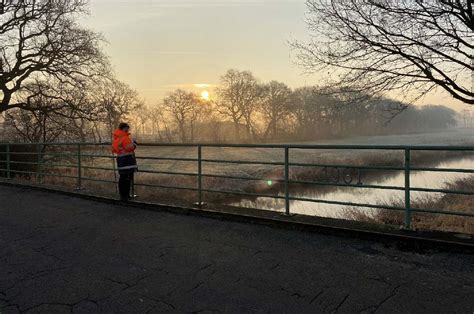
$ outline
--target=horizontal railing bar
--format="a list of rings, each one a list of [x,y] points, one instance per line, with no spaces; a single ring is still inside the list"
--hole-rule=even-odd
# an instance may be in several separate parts
[[[403,150],[407,149],[414,150],[428,150],[465,151],[474,151],[474,146],[470,146],[462,145],[464,146],[441,145],[363,145],[355,144],[357,145],[340,144],[342,145],[334,144],[234,144],[212,143],[158,143],[140,143],[140,146],[152,146],[175,147],[199,147],[197,146],[215,148],[286,148],[286,147],[294,149],[339,149],[362,150]]]
[[[361,166],[346,165],[342,164],[338,165],[334,164],[324,164],[302,163],[289,163],[289,166],[304,167],[318,167],[325,168],[323,167],[334,168],[343,168],[354,169],[369,170],[373,169],[374,170],[389,170],[400,171],[406,169],[402,167],[379,166],[365,166],[361,165]]]
[[[177,172],[160,171],[148,170],[144,170],[140,169],[139,172],[142,173],[160,174],[171,175],[188,176],[198,176],[198,174],[196,173]]]
[[[111,146],[112,144],[112,142],[107,142],[93,143],[88,142],[84,143],[72,143],[69,145],[75,145],[77,146],[78,144],[82,146]]]
[[[89,166],[85,166],[81,165],[81,168],[84,169],[98,170],[111,171],[116,171],[116,169],[112,168],[101,167]]]
[[[77,179],[77,176],[62,175],[58,174],[50,173],[36,173],[36,174],[44,176],[48,176],[59,177],[64,178]]]
[[[428,168],[414,167],[409,169],[411,170],[409,171],[417,171],[436,172],[447,172],[466,173],[474,173],[474,169],[468,169],[450,168]]]
[[[110,155],[93,154],[81,154],[81,157],[96,158],[116,158],[116,156]],[[78,154],[74,155],[77,156],[77,155]]]
[[[77,176],[72,176],[64,175],[49,173],[28,171],[12,170],[11,168],[10,172],[13,173],[30,174],[32,174],[44,176],[52,176],[68,178],[77,178]]]
[[[234,148],[281,148],[304,149],[328,149],[357,150],[403,150],[408,149],[416,151],[474,151],[474,145],[464,145],[460,146],[444,145],[370,145],[366,145],[356,144],[352,145],[348,144],[236,144],[214,143],[140,143],[140,146],[165,147],[197,147]],[[111,145],[110,142],[97,143],[79,142],[58,142],[54,143],[50,142],[36,142],[34,143],[0,143],[0,145],[13,145],[20,146],[37,145],[60,146],[82,145],[85,146],[102,146]]]
[[[71,153],[50,153],[44,152],[46,153],[41,153],[41,155],[46,156],[63,157],[77,157],[77,154]]]
[[[10,172],[13,173],[17,173],[32,174],[36,174],[37,172],[30,171],[26,171],[16,170],[10,169]]]
[[[203,192],[214,193],[226,194],[239,195],[249,196],[258,197],[262,197],[278,199],[285,199],[285,197],[283,196],[275,195],[271,195],[245,192],[222,190],[202,189]]]
[[[201,145],[202,147],[203,145],[196,143],[139,143],[139,146],[150,147],[173,147],[183,147],[196,148]]]
[[[118,182],[116,181],[106,180],[98,179],[87,177],[81,177],[81,180],[83,180],[97,182],[112,183],[116,184]]]
[[[203,159],[202,162],[217,163],[247,164],[264,165],[284,165],[284,163],[277,162],[249,161],[222,160],[215,160]],[[403,170],[403,168],[392,167],[388,167],[358,166],[334,165],[318,165],[308,164],[308,166],[323,167],[355,168],[366,170],[371,169],[399,170]],[[410,170],[415,171],[449,172],[474,173],[474,169],[467,169],[445,168],[410,168]],[[137,157],[137,159],[147,159],[164,160],[187,161],[197,161],[196,159],[180,158],[154,158],[150,157],[143,158]],[[114,156],[98,155],[82,155],[80,156],[85,157],[115,158]],[[25,162],[20,162],[11,160],[10,163],[23,163]],[[77,157],[77,155],[71,154],[72,157]],[[295,166],[295,164],[290,164],[290,166]]]
[[[458,212],[442,210],[432,209],[412,208],[411,207],[411,211],[416,212],[424,213],[437,214],[448,215],[457,216],[474,217],[474,212],[472,213]]]
[[[193,158],[187,158],[169,157],[158,157],[140,156],[136,156],[136,159],[147,160],[161,160],[180,161],[190,161],[194,162],[198,161],[197,159]]]
[[[283,182],[286,180],[280,179],[264,178],[250,177],[246,177],[232,176],[224,175],[206,174],[202,174],[202,177],[219,178],[234,179],[239,180],[258,181],[267,181],[271,180],[273,182]]]
[[[18,161],[10,160],[10,163],[13,164],[21,164],[36,165],[41,164],[41,163],[37,161],[35,162],[28,162]]]
[[[172,186],[158,185],[149,184],[141,183],[136,183],[133,185],[138,186],[151,187],[167,189],[187,190],[192,191],[198,191],[198,189],[196,188]]]
[[[274,162],[254,161],[246,161],[228,160],[208,159],[202,159],[202,162],[211,163],[220,163],[239,164],[244,164],[263,165],[280,165],[278,166],[284,165],[284,162]]]
[[[343,187],[360,188],[376,189],[395,190],[404,191],[405,189],[404,187],[394,186],[371,185],[355,184],[330,183],[328,182],[308,181],[294,180],[290,180],[289,183],[304,184],[312,185],[329,186]]]
[[[0,143],[0,146],[6,145],[23,146],[43,145],[46,146],[60,146],[85,145],[83,146],[89,145],[87,146],[94,145],[111,145],[111,143],[84,143],[64,142],[41,142],[23,143],[19,143],[12,142],[8,143]]]
[[[290,183],[329,186],[360,188],[395,190],[404,191],[404,187],[390,186],[368,185],[346,184],[341,184],[320,182],[306,181],[292,180],[288,182]],[[409,190],[417,192],[438,193],[468,195],[474,195],[474,192],[468,191],[461,191],[441,189],[419,188],[412,188]],[[265,181],[270,180],[274,182],[284,182],[284,180],[273,179],[255,178],[231,176],[204,174],[201,177],[206,177],[221,178],[242,180],[257,181]],[[164,171],[158,171],[140,170],[140,172],[144,173],[165,174],[169,175],[198,176],[194,173],[166,172]],[[116,169],[109,168],[95,167],[83,166],[82,168],[86,169],[105,170],[113,171]],[[53,167],[60,167],[77,168],[77,165],[51,165],[45,164],[42,166]],[[21,171],[21,173],[28,173],[46,175],[46,173],[41,173],[25,171]],[[65,177],[76,178],[76,176],[63,176]],[[11,170],[11,172],[20,172],[15,170]],[[8,169],[0,169],[5,171]],[[255,196],[259,196],[256,193]]]
[[[179,175],[196,176],[198,175],[194,173],[176,172],[159,171],[145,170],[140,169],[139,172],[142,173],[164,174],[169,175]],[[100,170],[109,171],[116,171],[117,169],[101,167],[87,166],[81,166],[82,169]],[[56,167],[67,167],[76,168],[79,166],[75,165],[60,165],[54,164],[52,165],[44,164],[45,166]]]
[[[474,191],[465,191],[451,190],[441,189],[421,188],[410,188],[411,191],[421,192],[434,193],[454,194],[463,195],[474,195]]]
[[[414,145],[410,145],[405,148],[415,151],[466,151],[473,152],[474,150],[474,146],[446,146],[440,145],[442,146],[432,146]]]
[[[307,202],[320,203],[334,205],[348,206],[361,207],[373,208],[378,209],[382,209],[395,210],[404,211],[405,209],[406,208],[391,206],[380,205],[370,204],[366,204],[349,202],[335,201],[323,200],[313,199],[298,197],[290,197],[290,200],[303,201]]]
[[[11,157],[12,156],[17,155],[34,155],[43,154],[40,152],[10,152]]]
[[[51,164],[45,163],[41,165],[47,167],[52,167],[52,168],[56,167],[61,168],[77,168],[78,166],[73,164],[69,165],[63,164]]]
[[[381,209],[397,210],[402,211],[406,209],[399,207],[370,204],[353,203],[349,202],[344,202],[324,200],[318,200],[305,198],[295,197],[290,197],[291,200],[305,201],[310,202],[329,204],[349,206],[362,207]],[[441,210],[435,210],[427,209],[413,208],[410,210],[417,212],[422,212],[438,214],[454,215],[463,216],[474,217],[474,213],[470,213],[456,212]]]

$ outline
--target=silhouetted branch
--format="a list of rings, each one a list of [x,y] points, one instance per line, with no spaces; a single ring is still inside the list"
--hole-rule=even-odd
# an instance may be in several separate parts
[[[310,71],[332,71],[333,75],[333,82],[343,86],[348,86],[374,94],[382,93],[389,90],[397,90],[403,92],[414,91],[421,96],[436,87],[440,87],[457,99],[468,104],[474,104],[474,93],[472,79],[474,68],[472,58],[474,31],[474,22],[471,1],[407,0],[393,1],[371,0],[308,0],[309,15],[307,22],[313,39],[308,43],[292,42],[293,47],[299,50],[298,62]]]

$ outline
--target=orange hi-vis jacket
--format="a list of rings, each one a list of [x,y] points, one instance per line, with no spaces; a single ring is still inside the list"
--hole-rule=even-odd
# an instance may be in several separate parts
[[[137,165],[134,153],[136,145],[132,140],[129,133],[119,129],[118,129],[113,132],[112,152],[117,155],[117,164],[119,173],[126,173],[135,172],[137,169]]]
[[[133,153],[135,150],[135,146],[131,138],[130,137],[130,133],[124,131],[120,129],[116,129],[113,133],[112,151],[119,156],[125,154],[129,153]]]

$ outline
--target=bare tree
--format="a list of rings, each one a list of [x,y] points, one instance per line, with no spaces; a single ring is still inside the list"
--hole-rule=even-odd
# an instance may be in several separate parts
[[[13,108],[36,110],[34,99],[38,96],[59,99],[65,94],[56,91],[52,94],[48,94],[45,90],[41,90],[29,88],[31,81],[43,80],[51,82],[60,83],[61,91],[83,84],[86,79],[99,75],[103,75],[107,68],[107,62],[100,48],[101,36],[78,25],[76,21],[78,16],[86,13],[87,0],[23,0],[21,1],[2,1],[2,12],[0,16],[0,113]]]
[[[9,127],[24,141],[39,142],[49,142],[59,139],[78,140],[84,141],[93,134],[88,127],[92,122],[97,119],[98,114],[101,110],[93,103],[89,95],[93,93],[89,85],[84,89],[69,90],[69,94],[59,97],[51,97],[56,91],[61,89],[57,82],[39,81],[30,82],[28,88],[37,95],[34,97],[30,97],[30,102],[35,108],[35,110],[25,110],[18,108],[14,108],[3,113]]]
[[[240,139],[240,126],[244,121],[248,137],[251,137],[253,130],[253,116],[257,108],[257,106],[263,91],[262,87],[250,71],[240,71],[231,69],[226,74],[221,77],[220,86],[217,90],[217,92],[219,99],[217,108],[222,115],[231,119],[234,125],[236,138]]]
[[[271,135],[274,139],[278,134],[278,128],[283,121],[289,117],[291,110],[292,91],[286,84],[275,81],[272,81],[264,86],[263,99],[260,110],[266,123],[264,138],[267,138]]]
[[[94,92],[94,100],[95,106],[98,111],[97,115],[97,119],[104,123],[105,123],[108,135],[111,136],[113,129],[121,122],[125,121],[131,113],[133,113],[138,110],[143,106],[143,102],[138,98],[138,93],[126,84],[115,79],[106,79],[101,81],[101,84],[97,86]]]
[[[194,127],[202,108],[201,107],[199,97],[194,93],[178,89],[167,96],[163,101],[163,105],[165,109],[171,116],[178,128],[180,136],[180,140],[183,142],[187,142],[189,140],[194,141]]]
[[[331,110],[334,106],[334,102],[333,98],[321,93],[321,90],[315,87],[304,87],[294,90],[292,97],[292,113],[295,118],[297,136],[303,139],[311,139],[324,137],[330,130],[331,126],[328,125],[328,118],[329,120]]]
[[[163,104],[160,103],[151,109],[150,118],[152,126],[152,134],[159,137],[157,138],[161,141],[172,142],[172,132],[169,125],[169,119],[165,115],[166,111]]]
[[[140,140],[144,140],[144,138],[147,133],[147,124],[151,119],[151,111],[145,104],[134,109],[132,113],[129,116],[129,120],[131,121],[134,126],[135,132],[137,136]]]
[[[307,5],[309,10],[308,24],[312,39],[309,43],[293,42],[293,46],[300,51],[298,59],[301,64],[311,71],[325,70],[336,76],[333,81],[342,85],[356,87],[370,94],[376,94],[390,90],[402,92],[414,91],[419,97],[440,86],[456,99],[468,104],[474,104],[473,77],[474,66],[472,52],[474,48],[474,24],[472,0],[308,0]]]
[[[27,142],[52,142],[58,140],[65,140],[76,139],[83,130],[76,128],[75,123],[70,123],[76,120],[68,117],[76,115],[72,111],[72,107],[62,106],[57,106],[53,103],[57,101],[47,97],[38,96],[31,100],[37,109],[34,111],[29,111],[16,108],[5,113],[5,123],[10,130],[10,136],[14,139],[18,139]],[[55,106],[55,109],[50,109]]]

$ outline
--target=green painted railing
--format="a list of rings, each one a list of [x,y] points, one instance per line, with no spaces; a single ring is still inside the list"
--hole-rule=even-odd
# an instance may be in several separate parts
[[[474,191],[460,191],[449,189],[442,189],[413,187],[410,181],[411,173],[416,172],[462,173],[474,175],[474,166],[470,169],[415,167],[412,162],[412,153],[421,151],[442,152],[461,152],[474,157],[474,146],[430,146],[408,145],[327,145],[239,144],[163,144],[145,143],[139,147],[171,147],[192,148],[196,150],[195,158],[179,157],[137,156],[137,160],[174,161],[191,162],[196,163],[197,172],[143,170],[139,172],[175,176],[189,176],[197,178],[195,187],[186,187],[141,183],[135,183],[136,186],[183,190],[193,191],[197,193],[196,206],[204,206],[203,193],[215,193],[253,197],[265,197],[284,200],[284,215],[292,215],[291,201],[300,201],[342,206],[393,210],[403,212],[405,228],[411,228],[412,213],[421,213],[440,214],[464,217],[474,217],[474,209],[469,212],[457,212],[440,209],[412,208],[412,192],[439,193],[474,196]],[[92,149],[84,147],[100,147],[108,151],[110,143],[0,143],[0,171],[5,179],[11,180],[15,174],[23,174],[35,176],[38,184],[43,184],[43,178],[47,176],[76,179],[76,189],[83,189],[86,181],[109,183],[116,183],[116,180],[106,180],[96,177],[84,177],[84,170],[116,171],[115,167],[94,166],[83,162],[84,158],[116,158],[111,154],[96,154]],[[267,178],[204,173],[202,164],[273,166],[282,168],[282,177],[270,180],[281,185],[281,191],[278,195],[263,193],[224,190],[205,188],[202,179],[213,178],[236,180],[265,181]],[[404,192],[404,206],[394,206],[308,198],[291,195],[291,186],[295,184],[306,186],[346,187],[364,190],[369,189],[392,190]],[[341,151],[355,150],[399,152],[404,155],[403,166],[378,166],[325,163],[314,163],[292,162],[289,155],[294,150],[331,151]],[[271,149],[281,150],[283,161],[261,161],[218,159],[204,158],[203,148],[226,148]],[[362,170],[398,171],[404,174],[404,186],[392,186],[361,183],[361,174]],[[321,168],[333,172],[333,180],[323,181],[292,180],[290,173],[291,168]],[[76,168],[75,175],[69,175],[44,171],[50,167]],[[44,162],[47,157],[65,157],[76,161],[68,164],[53,164]],[[37,168],[26,171],[14,169],[14,164],[29,165]],[[37,157],[28,161],[17,161],[11,157],[21,155]],[[23,146],[29,147],[31,151],[21,151],[14,148]],[[45,149],[54,147],[51,153]]]

